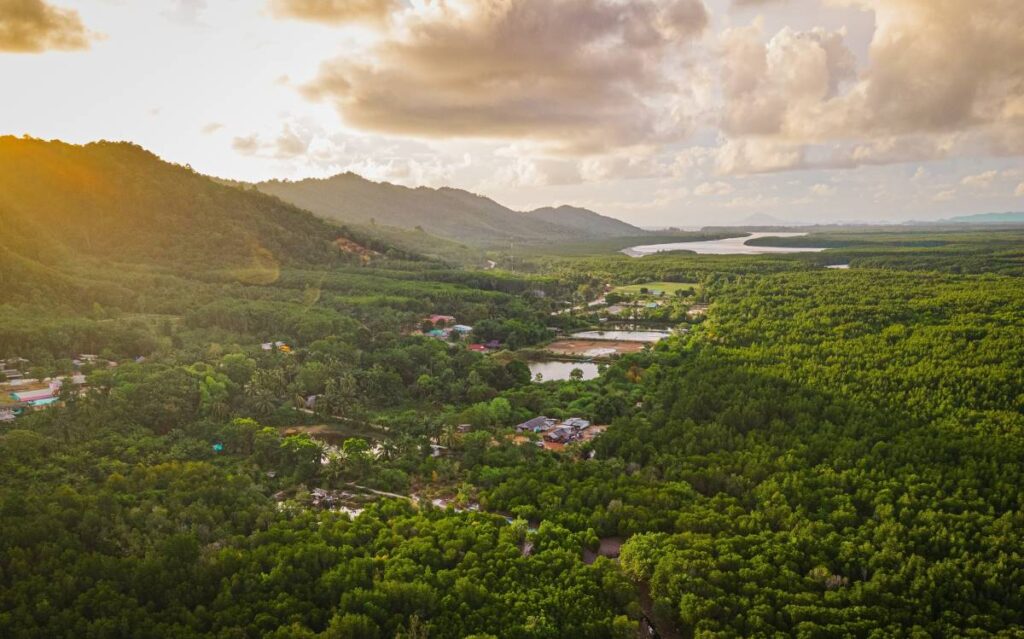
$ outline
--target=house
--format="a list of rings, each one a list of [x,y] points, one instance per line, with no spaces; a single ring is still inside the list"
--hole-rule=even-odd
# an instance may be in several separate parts
[[[33,406],[49,403],[46,400],[56,399],[56,391],[53,386],[47,388],[34,390],[19,391],[11,393],[12,397],[19,402],[27,403]]]
[[[9,422],[15,420],[15,410],[13,406],[0,406],[0,422]]]
[[[472,429],[472,425],[467,423],[462,424],[458,424],[456,428],[457,432],[462,433],[469,433]]]
[[[544,437],[549,441],[559,443],[567,443],[574,438],[574,433],[572,427],[563,426],[559,426],[545,434]]]
[[[573,432],[578,432],[590,427],[591,423],[585,419],[577,417],[572,417],[563,421],[561,425],[562,426],[570,428]]]
[[[497,340],[491,340],[485,343],[485,347],[492,350],[501,349],[501,343]]]
[[[443,326],[454,324],[456,320],[455,316],[434,314],[426,318],[432,325],[436,325],[440,324]]]
[[[449,333],[449,331],[441,329],[433,329],[426,332],[425,335],[436,338],[443,339],[447,337]]]
[[[336,500],[334,495],[323,489],[319,488],[314,488],[311,492],[311,502],[314,507],[329,507],[333,506]]]
[[[471,326],[461,324],[457,324],[452,326],[452,330],[461,334],[467,334],[473,332],[473,327]]]
[[[468,345],[468,349],[475,352],[485,352],[489,349],[483,344],[476,343]]]
[[[556,422],[556,420],[543,416],[539,416],[519,424],[515,427],[517,432],[540,432],[549,428]]]

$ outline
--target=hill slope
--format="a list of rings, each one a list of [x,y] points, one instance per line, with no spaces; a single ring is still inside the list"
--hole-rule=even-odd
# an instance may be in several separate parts
[[[488,198],[462,190],[450,188],[410,188],[387,183],[372,182],[352,173],[347,173],[324,179],[309,179],[295,182],[273,181],[256,184],[258,189],[327,218],[355,224],[379,224],[409,229],[419,228],[432,235],[478,246],[491,246],[503,244],[509,241],[544,242],[599,238],[623,235],[643,235],[643,230],[583,209],[564,207],[557,209],[541,209],[528,213],[514,211]]]
[[[0,137],[0,249],[25,259],[48,264],[60,259],[98,258],[108,262],[142,263],[193,268],[249,267],[268,263],[319,263],[331,260],[340,253],[335,241],[349,233],[299,209],[262,194],[221,185],[184,167],[168,163],[134,144],[102,142],[81,146],[26,138]]]

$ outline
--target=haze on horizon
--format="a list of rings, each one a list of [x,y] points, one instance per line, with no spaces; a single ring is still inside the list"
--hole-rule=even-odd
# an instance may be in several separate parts
[[[143,3],[109,0],[0,0],[0,68],[8,98],[0,102],[0,133],[85,142],[101,139],[128,140],[204,173],[241,180],[326,176],[346,171],[405,185],[453,186],[481,193],[518,209],[569,202],[645,226],[693,226],[738,222],[756,214],[803,222],[895,221],[1024,208],[1024,4],[1018,0],[485,0],[165,0]]]

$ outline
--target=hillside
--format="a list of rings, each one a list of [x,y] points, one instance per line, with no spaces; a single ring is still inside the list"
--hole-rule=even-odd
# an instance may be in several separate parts
[[[293,263],[327,263],[345,251],[334,242],[349,233],[304,211],[262,194],[221,185],[184,167],[165,162],[134,144],[102,142],[81,146],[28,138],[0,137],[0,246],[5,264],[53,263],[59,260],[98,258],[106,262],[138,263],[195,268],[246,268]]]
[[[408,229],[421,229],[430,235],[478,246],[496,246],[512,241],[536,243],[644,234],[643,230],[583,209],[564,207],[522,213],[508,208],[488,198],[462,190],[450,188],[433,189],[424,187],[412,188],[386,183],[372,182],[352,173],[345,173],[325,179],[310,179],[294,182],[272,181],[256,184],[258,189],[327,218],[354,224],[377,224]]]

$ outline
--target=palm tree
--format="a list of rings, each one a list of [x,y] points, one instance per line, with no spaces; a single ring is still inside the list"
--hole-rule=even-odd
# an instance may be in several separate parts
[[[268,415],[273,412],[276,407],[276,402],[273,396],[267,392],[260,392],[251,396],[250,400],[255,411],[262,415]]]
[[[380,457],[385,460],[391,461],[397,458],[400,452],[397,444],[390,440],[384,440],[380,442]]]
[[[442,446],[451,449],[455,448],[458,442],[458,431],[454,425],[448,424],[443,427],[438,438],[438,443]]]

